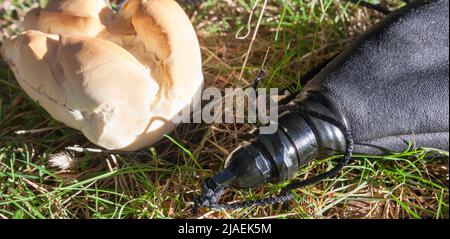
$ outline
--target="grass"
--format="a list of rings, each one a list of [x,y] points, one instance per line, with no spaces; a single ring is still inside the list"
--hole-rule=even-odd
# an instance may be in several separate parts
[[[224,160],[252,128],[251,125],[201,124],[183,125],[156,145],[135,153],[97,152],[90,150],[79,152],[65,150],[67,146],[79,145],[83,148],[96,148],[79,133],[51,119],[45,111],[30,101],[19,87],[7,66],[0,61],[0,218],[194,218],[190,211],[194,197],[199,194],[200,186],[204,178],[212,175],[223,166]],[[299,81],[303,73],[340,51],[354,39],[383,17],[379,13],[341,1],[324,0],[308,1],[269,1],[256,39],[250,52],[248,63],[243,71],[243,63],[253,32],[248,38],[240,40],[234,37],[240,28],[245,34],[249,14],[255,1],[234,0],[230,1],[208,0],[198,6],[184,5],[197,30],[202,46],[206,84],[221,87],[245,87],[251,85],[268,51],[265,67],[267,75],[261,84],[266,87],[285,87]],[[215,211],[201,210],[200,218],[449,218],[448,152],[412,148],[404,152],[383,157],[356,155],[352,163],[343,170],[338,177],[296,191],[294,200],[287,204],[230,211]],[[21,32],[14,22],[31,7],[36,6],[36,1],[0,0],[0,35],[2,39]],[[224,195],[223,201],[250,200],[274,194],[284,185],[272,185],[252,190],[231,190]],[[316,160],[300,170],[294,178],[304,178],[331,168],[335,163],[334,158]],[[53,166],[56,158],[71,165],[70,170],[61,170]],[[263,1],[259,2],[250,26],[253,30],[260,14]],[[402,6],[402,1],[381,1],[393,9]],[[242,70],[244,76],[239,79]]]

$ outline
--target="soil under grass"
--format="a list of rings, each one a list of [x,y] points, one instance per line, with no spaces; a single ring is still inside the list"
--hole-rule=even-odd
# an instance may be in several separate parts
[[[156,145],[135,153],[99,152],[76,152],[65,149],[78,144],[82,148],[97,148],[86,140],[82,134],[55,121],[41,108],[30,100],[19,87],[7,65],[0,60],[0,218],[190,218],[194,197],[200,193],[202,181],[222,167],[226,157],[245,137],[254,126],[237,124],[200,124],[180,125],[177,130]],[[260,86],[282,88],[292,85],[291,90],[299,89],[302,74],[334,55],[384,16],[379,13],[344,1],[322,0],[269,1],[244,70],[243,65],[264,1],[260,0],[251,22],[250,36],[244,39],[235,38],[237,33],[242,27],[241,36],[246,34],[250,12],[255,1],[231,0],[207,0],[183,4],[198,33],[202,48],[206,85],[220,87],[250,87],[262,64],[267,74]],[[337,177],[296,191],[294,200],[287,204],[230,211],[210,211],[202,209],[197,217],[210,218],[449,218],[449,162],[448,153],[430,149],[416,149],[412,148],[402,153],[381,157],[366,155],[356,155],[353,161]],[[38,5],[38,1],[12,0],[0,0],[0,41],[21,32],[17,22],[27,10]],[[268,185],[254,190],[229,190],[224,197],[223,201],[250,200],[275,194],[284,185]],[[331,168],[335,163],[335,158],[316,160],[300,170],[295,179],[305,178]],[[380,1],[393,10],[403,5],[400,0]],[[68,170],[59,170],[58,165],[70,165]]]

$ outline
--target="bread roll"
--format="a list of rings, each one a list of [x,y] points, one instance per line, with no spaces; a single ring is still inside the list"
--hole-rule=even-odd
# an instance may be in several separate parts
[[[191,106],[193,98],[201,93],[203,84],[200,49],[195,32],[187,16],[178,4],[172,0],[129,0],[119,13],[102,20],[101,13],[111,11],[97,0],[62,0],[52,1],[43,9],[32,10],[25,19],[37,18],[36,24],[26,23],[27,31],[16,37],[5,42],[1,50],[3,56],[11,67],[20,85],[30,97],[39,103],[53,118],[81,131],[93,143],[110,150],[136,150],[150,145],[161,139],[163,135],[170,132],[175,126],[174,120],[178,118],[181,111]],[[67,18],[81,18],[78,23],[74,22],[66,23]],[[97,24],[86,24],[86,18]]]

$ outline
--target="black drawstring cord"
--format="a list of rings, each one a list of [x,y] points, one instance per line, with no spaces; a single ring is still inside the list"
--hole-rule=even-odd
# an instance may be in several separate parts
[[[263,206],[286,202],[287,201],[293,199],[294,196],[291,191],[303,187],[314,184],[322,180],[333,177],[341,171],[348,163],[351,159],[354,147],[354,141],[350,131],[346,125],[335,119],[326,115],[307,109],[300,105],[284,105],[280,111],[288,110],[294,113],[308,115],[323,120],[332,124],[338,128],[343,132],[346,143],[346,150],[341,160],[335,167],[328,171],[304,180],[298,180],[292,182],[282,189],[279,195],[269,197],[261,199],[244,202],[226,203],[219,203],[220,198],[224,193],[225,188],[227,184],[218,186],[210,183],[211,179],[207,179],[203,185],[203,190],[200,196],[194,201],[193,214],[197,214],[199,208],[202,207],[213,209],[222,209],[229,210],[252,207],[253,206]],[[368,2],[359,0],[345,0],[362,6],[374,10],[384,14],[388,14],[392,11],[382,5],[372,4]],[[256,88],[264,74],[261,70],[253,87]],[[288,102],[291,98],[284,100],[284,102]],[[409,3],[409,0],[405,0],[404,2]],[[297,92],[291,95],[295,96]],[[324,65],[328,64],[327,61]]]
[[[351,159],[354,147],[354,142],[350,131],[346,125],[335,119],[326,115],[307,109],[300,105],[284,105],[280,111],[289,111],[300,114],[307,115],[323,120],[332,124],[343,132],[346,143],[346,150],[340,162],[332,169],[328,171],[304,180],[298,180],[292,182],[282,189],[279,195],[269,197],[261,199],[243,202],[227,203],[219,203],[220,198],[224,194],[226,184],[218,186],[210,183],[211,179],[206,180],[203,185],[203,190],[200,196],[196,198],[192,211],[195,216],[199,208],[222,209],[229,210],[252,207],[253,206],[265,206],[288,201],[293,199],[294,196],[291,191],[300,188],[317,183],[325,179],[333,177],[341,171],[348,163]],[[346,0],[351,2],[356,3],[362,6],[388,15],[391,11],[385,7],[358,0]],[[261,70],[258,75],[253,86],[256,89],[265,72]],[[326,61],[325,65],[329,63]],[[410,1],[404,1],[408,3]]]
[[[282,112],[287,110],[293,113],[308,115],[325,121],[335,126],[343,132],[346,143],[346,150],[342,159],[334,168],[324,173],[302,180],[294,181],[282,189],[280,194],[261,199],[243,202],[227,203],[220,203],[218,202],[224,193],[225,186],[210,185],[209,178],[203,185],[203,190],[200,196],[195,201],[192,211],[195,216],[199,208],[203,207],[213,209],[218,209],[231,210],[256,206],[265,206],[288,201],[293,199],[294,196],[291,191],[303,187],[314,184],[320,181],[334,176],[339,173],[350,160],[351,159],[354,147],[354,142],[350,131],[346,125],[339,121],[333,118],[315,111],[307,109],[300,105],[287,105],[282,107]]]

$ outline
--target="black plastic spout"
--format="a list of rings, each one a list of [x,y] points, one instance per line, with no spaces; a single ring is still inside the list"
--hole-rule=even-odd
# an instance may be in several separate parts
[[[292,103],[295,107],[279,116],[277,133],[270,135],[259,134],[233,151],[226,160],[225,169],[208,180],[201,195],[195,203],[195,208],[202,206],[213,208],[231,209],[247,207],[254,205],[266,205],[283,202],[293,197],[288,191],[331,177],[341,170],[354,153],[359,153],[377,155],[395,152],[403,152],[410,147],[411,143],[418,148],[422,147],[449,150],[449,55],[448,51],[449,21],[449,0],[415,0],[402,9],[391,14],[368,32],[362,36],[329,63],[304,86],[298,97]],[[342,160],[331,170],[309,178],[291,183],[283,189],[280,195],[242,203],[222,204],[218,202],[226,187],[230,184],[239,188],[251,188],[270,182],[282,182],[289,178],[302,166],[317,157],[333,154],[337,152],[345,152]]]
[[[302,166],[309,162],[320,154],[329,154],[335,151],[343,151],[345,148],[345,140],[341,131],[333,125],[317,118],[288,111],[282,114],[279,119],[277,132],[273,134],[259,134],[253,140],[244,142],[234,151],[228,157],[225,164],[225,170],[234,176],[229,178],[232,185],[236,187],[243,188],[252,188],[268,182],[282,182],[288,179]],[[344,117],[342,116],[332,103],[319,93],[312,92],[305,97],[301,98],[293,104],[300,104],[304,107],[334,118],[346,124]]]
[[[335,119],[348,128],[355,143],[354,152],[368,154],[385,154],[391,152],[401,152],[410,147],[412,142],[414,146],[448,150],[449,144],[449,60],[449,21],[449,0],[416,0],[399,10],[391,14],[358,39],[328,64],[304,86],[297,99],[292,103]],[[237,148],[228,158],[225,165],[231,176],[228,181],[237,187],[250,188],[269,182],[280,182],[290,178],[297,169],[318,156],[329,155],[337,151],[342,152],[346,150],[345,139],[342,132],[332,124],[309,115],[292,112],[287,112],[279,116],[278,131],[272,135],[259,135]]]

